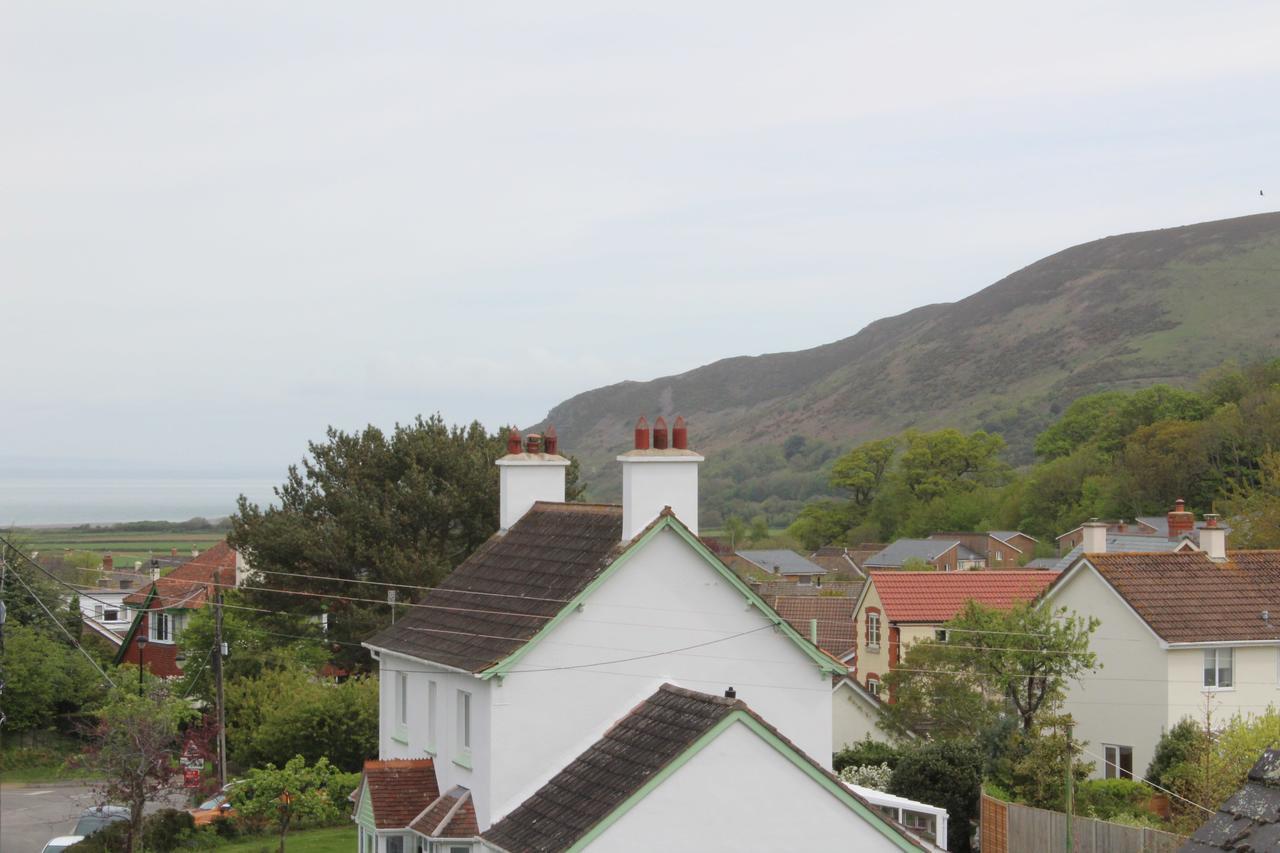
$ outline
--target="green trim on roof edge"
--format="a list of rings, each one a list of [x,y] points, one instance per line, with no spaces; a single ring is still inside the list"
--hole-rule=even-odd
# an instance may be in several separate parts
[[[737,591],[754,607],[816,663],[824,675],[847,675],[848,669],[806,640],[769,606],[717,557],[681,522],[673,514],[664,514],[637,539],[628,544],[625,550],[594,579],[576,595],[532,637],[511,654],[476,674],[483,679],[507,676],[528,651],[580,606],[601,585],[612,576],[645,544],[665,529],[670,529],[684,540]]]
[[[129,630],[124,637],[113,661],[113,665],[120,666],[123,662],[123,656],[132,642],[141,623],[143,614],[149,611],[149,606],[156,595],[156,584],[153,582],[145,600],[135,616]]]

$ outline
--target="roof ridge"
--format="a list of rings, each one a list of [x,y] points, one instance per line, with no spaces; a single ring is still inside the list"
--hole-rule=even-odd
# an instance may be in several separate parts
[[[543,511],[559,511],[612,512],[621,512],[623,507],[619,504],[576,502],[546,501],[535,501],[530,511],[537,509]]]

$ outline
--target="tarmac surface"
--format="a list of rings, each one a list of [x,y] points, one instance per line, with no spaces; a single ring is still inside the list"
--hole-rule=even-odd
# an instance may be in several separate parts
[[[99,804],[93,793],[93,783],[6,784],[0,785],[0,851],[7,853],[39,853],[50,839],[70,832],[83,809]],[[185,800],[179,795],[173,799],[173,807],[185,807]],[[147,813],[162,807],[167,803],[147,803]]]

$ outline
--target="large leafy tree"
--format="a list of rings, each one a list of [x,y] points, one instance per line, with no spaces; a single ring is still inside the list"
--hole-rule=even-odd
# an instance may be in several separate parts
[[[6,627],[3,657],[0,661],[0,672],[4,673],[3,710],[5,731],[18,732],[49,728],[58,715],[77,711],[105,693],[105,680],[83,654],[56,636],[35,626],[15,623]]]
[[[303,756],[296,756],[280,767],[269,762],[265,767],[250,770],[242,782],[231,789],[229,799],[234,809],[251,822],[273,825],[278,835],[278,853],[284,853],[288,831],[295,821],[308,820],[318,823],[332,822],[340,817],[340,810],[331,798],[328,786],[338,771],[322,758],[309,767]]]
[[[891,463],[900,443],[898,438],[893,437],[863,443],[838,459],[832,469],[831,485],[848,491],[852,502],[856,507],[863,508],[869,505],[878,493],[890,469]]]
[[[899,462],[899,470],[903,482],[917,499],[927,500],[979,485],[998,485],[1007,479],[1008,467],[998,456],[1005,446],[1001,436],[978,431],[967,435],[956,429],[944,429],[929,433],[910,430],[904,435],[905,449]]]

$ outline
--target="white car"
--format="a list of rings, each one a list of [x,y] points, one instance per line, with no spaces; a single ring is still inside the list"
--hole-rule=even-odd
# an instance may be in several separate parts
[[[56,837],[47,842],[41,853],[60,853],[75,844],[83,840],[85,836],[74,835],[64,836]]]

